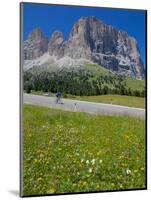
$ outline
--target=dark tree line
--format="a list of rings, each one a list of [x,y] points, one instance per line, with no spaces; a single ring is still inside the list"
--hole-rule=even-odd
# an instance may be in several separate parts
[[[131,88],[127,88],[126,84],[125,77],[120,75],[100,75],[96,77],[91,71],[87,71],[80,69],[82,70],[76,71],[66,71],[50,72],[32,73],[30,71],[24,72],[24,89],[28,94],[32,90],[38,91],[49,92],[56,93],[54,92],[60,91],[64,93],[65,94],[69,94],[83,96],[97,95],[110,94],[117,94],[133,96],[140,96],[144,97],[145,95],[145,91],[133,90]]]

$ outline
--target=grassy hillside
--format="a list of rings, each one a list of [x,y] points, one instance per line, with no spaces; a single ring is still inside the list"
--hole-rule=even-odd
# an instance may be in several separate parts
[[[76,113],[56,110],[34,106],[24,105],[24,128],[23,137],[24,141],[23,146],[23,150],[24,154],[23,159],[23,178],[23,187],[24,195],[35,195],[59,193],[87,192],[92,191],[119,190],[142,188],[146,187],[145,182],[146,167],[145,164],[145,121],[138,119],[126,117],[97,116],[80,113]]]
[[[72,99],[79,100],[94,102],[103,103],[111,104],[115,105],[119,105],[131,107],[144,108],[145,108],[145,98],[141,97],[128,96],[122,95],[107,95],[91,96],[77,96],[67,95],[67,97]]]
[[[145,82],[142,80],[138,80],[123,76],[109,71],[104,68],[99,66],[96,64],[85,64],[87,65],[68,68],[60,68],[55,71],[49,69],[45,69],[37,70],[39,68],[35,67],[25,72],[24,73],[24,90],[30,92],[31,90],[56,93],[54,92],[60,91],[63,93],[79,96],[93,96],[98,95],[113,94],[133,96],[138,96],[145,97]]]
[[[137,90],[141,91],[144,90],[145,86],[145,82],[144,80],[140,80],[129,77],[125,77],[125,81],[127,88],[132,88],[132,90]],[[84,67],[88,70],[90,70],[94,71],[94,72],[97,76],[101,75],[114,76],[114,74],[115,73],[111,72],[103,67],[99,66],[96,64],[88,64]]]
[[[127,87],[134,89],[132,90],[137,90],[141,91],[144,90],[145,86],[145,81],[144,80],[140,80],[129,78],[131,77],[126,77],[126,83]]]
[[[99,75],[108,75],[112,73],[106,69],[105,68],[100,66],[97,64],[85,64],[87,65],[83,66],[83,70],[84,69],[88,70],[93,71],[94,74]]]

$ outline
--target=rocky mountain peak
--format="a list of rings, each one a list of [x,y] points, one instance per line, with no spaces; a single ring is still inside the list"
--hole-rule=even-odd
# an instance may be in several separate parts
[[[52,35],[49,43],[51,45],[56,45],[54,46],[61,45],[62,44],[64,40],[63,33],[59,31],[55,31]]]
[[[69,35],[68,40],[64,41],[63,33],[59,31],[55,31],[52,35],[49,41],[49,44],[41,30],[39,28],[32,31],[29,35],[28,40],[24,42],[24,49],[25,59],[32,59],[41,56],[44,52],[48,51],[51,56],[56,56],[58,60],[64,57],[69,57],[73,59],[86,59],[92,62],[96,63],[105,68],[114,72],[139,79],[144,79],[144,69],[138,47],[137,42],[134,38],[129,36],[128,33],[117,29],[110,25],[105,24],[104,22],[98,19],[94,16],[90,16],[88,17],[81,17],[73,26]]]
[[[49,42],[48,46],[49,52],[50,55],[54,55],[58,57],[59,58],[63,56],[64,54],[63,44],[64,40],[63,33],[59,31],[55,31],[52,35]]]
[[[92,29],[97,26],[101,26],[102,23],[103,25],[102,21],[98,20],[96,17],[92,16],[93,17],[89,16],[91,17],[81,17],[74,25],[71,31],[70,36],[70,37],[74,37],[76,35],[81,33],[82,32],[86,34],[86,33],[89,34],[87,33],[91,30],[89,29]],[[88,32],[84,32],[87,31],[88,31]]]
[[[25,42],[24,40],[24,59],[26,60],[30,60],[35,59],[43,55],[48,49],[48,41],[44,34],[43,33],[40,28],[37,28],[35,29],[31,32],[29,33],[28,38]]]
[[[43,39],[45,37],[41,29],[40,28],[36,28],[31,32],[30,32],[28,36],[28,40],[32,42],[33,41],[39,41]]]

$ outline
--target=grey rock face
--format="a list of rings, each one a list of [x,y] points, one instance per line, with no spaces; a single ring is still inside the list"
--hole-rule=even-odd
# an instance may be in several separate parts
[[[57,56],[55,57],[60,58],[64,56],[64,46],[63,41],[64,43],[63,33],[58,31],[57,31],[53,33],[48,45],[49,54],[52,55]]]
[[[51,56],[56,56],[59,60],[65,56],[70,57],[74,59],[79,59],[83,58],[89,60],[102,66],[112,71],[139,79],[144,79],[144,70],[136,40],[128,35],[126,32],[120,31],[109,25],[104,24],[103,22],[92,16],[93,17],[88,17],[80,18],[76,24],[73,27],[70,33],[68,41],[64,41],[63,33],[58,31],[54,32],[48,44],[41,31],[34,31],[29,35],[29,39],[24,42],[24,50],[25,54],[24,59],[30,59],[38,57],[44,53],[48,47],[48,51]]]
[[[111,70],[140,79],[144,79],[144,70],[137,44],[136,40],[133,38],[128,36],[127,32],[122,32],[112,27],[105,24],[94,17],[89,17],[85,18],[81,18],[74,26],[70,34],[68,42],[68,48],[64,49],[65,54],[73,58],[85,58],[97,63],[102,66],[110,70]]]
[[[48,41],[42,32],[39,28],[35,29],[29,34],[29,35],[27,40],[25,41],[24,42],[24,60],[31,60],[39,57],[43,55],[43,53],[45,53],[48,49]]]

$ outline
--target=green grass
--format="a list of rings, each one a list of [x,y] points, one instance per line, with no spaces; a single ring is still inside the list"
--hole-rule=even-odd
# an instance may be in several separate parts
[[[143,97],[138,97],[122,95],[106,95],[90,96],[78,96],[68,95],[68,98],[80,100],[93,102],[104,103],[116,105],[128,106],[129,107],[145,108],[145,98]]]
[[[141,91],[144,90],[145,86],[145,81],[143,80],[131,79],[133,78],[128,77],[127,76],[126,81],[127,88],[131,88],[133,90],[137,90]]]
[[[111,72],[103,67],[102,67],[97,64],[85,64],[85,66],[83,68],[88,70],[91,71],[98,76],[99,75],[109,75]]]
[[[138,119],[126,117],[100,116],[56,110],[36,106],[26,105],[24,107],[24,132],[23,137],[24,141],[23,146],[23,196],[59,193],[88,192],[96,191],[115,190],[134,189],[146,187],[145,182],[145,127],[145,121]]]
[[[145,82],[144,80],[140,80],[129,77],[126,77],[125,80],[127,88],[131,88],[131,90],[137,90],[141,91],[145,89]],[[86,69],[91,70],[98,76],[99,75],[104,75],[113,76],[113,73],[112,73],[108,70],[103,67],[100,66],[96,64],[88,64],[84,67],[86,67]]]

